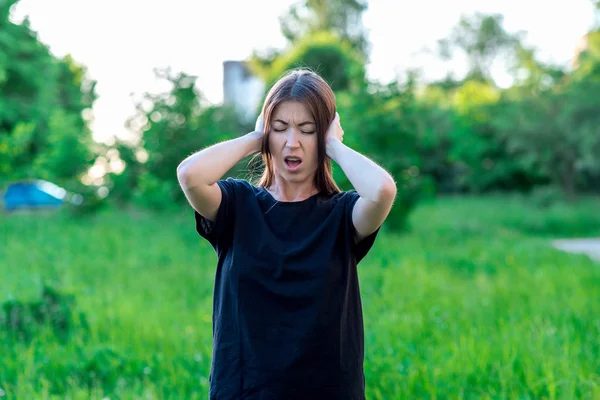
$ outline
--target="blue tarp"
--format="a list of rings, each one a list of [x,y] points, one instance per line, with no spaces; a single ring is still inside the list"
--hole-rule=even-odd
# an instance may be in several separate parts
[[[65,202],[65,198],[67,194],[66,190],[50,182],[39,180],[33,180],[31,181],[23,181],[10,184],[5,191],[3,195],[3,202],[5,211],[10,211],[27,208],[29,209],[52,208],[56,208],[61,206]]]

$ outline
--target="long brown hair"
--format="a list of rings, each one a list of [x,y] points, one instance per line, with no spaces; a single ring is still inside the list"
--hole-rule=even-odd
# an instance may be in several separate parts
[[[341,192],[333,178],[331,160],[326,154],[325,140],[327,131],[336,114],[335,96],[332,90],[322,77],[309,69],[295,69],[287,72],[272,86],[267,95],[262,110],[264,121],[264,133],[261,151],[262,158],[264,165],[264,170],[257,186],[269,188],[274,180],[274,175],[272,157],[269,146],[269,133],[271,129],[271,121],[275,108],[280,104],[287,101],[296,101],[305,105],[311,114],[316,124],[318,154],[317,159],[318,164],[313,183],[319,192],[328,196]]]

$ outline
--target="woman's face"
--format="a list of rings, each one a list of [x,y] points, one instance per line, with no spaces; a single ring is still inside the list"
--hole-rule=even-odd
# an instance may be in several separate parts
[[[318,156],[316,124],[309,111],[302,103],[294,101],[280,103],[275,109],[271,121],[268,141],[275,173],[290,182],[297,183],[308,181],[312,182],[318,166]]]

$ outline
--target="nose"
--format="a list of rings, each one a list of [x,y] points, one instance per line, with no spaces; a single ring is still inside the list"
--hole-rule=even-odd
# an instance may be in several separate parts
[[[298,133],[292,128],[291,127],[288,131],[286,143],[286,147],[293,148],[295,148],[299,146]]]

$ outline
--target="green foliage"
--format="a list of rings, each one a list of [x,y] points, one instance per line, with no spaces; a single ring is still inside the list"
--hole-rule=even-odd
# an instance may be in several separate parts
[[[301,0],[291,6],[290,10],[279,18],[282,34],[293,44],[301,40],[306,36],[321,31],[328,31],[334,33],[348,43],[357,52],[366,58],[369,50],[369,45],[362,22],[362,15],[369,5],[363,0]]]
[[[100,186],[92,184],[86,185],[79,181],[71,181],[62,186],[70,193],[73,193],[81,199],[73,205],[67,205],[66,209],[71,217],[75,220],[79,219],[79,220],[84,221],[86,217],[93,215],[109,205],[109,202],[107,197],[108,191],[105,185]]]
[[[481,15],[469,22],[463,19],[449,40],[456,47],[460,47],[477,60],[481,60],[489,49],[483,45],[495,47],[501,44],[516,57],[512,70],[515,75],[515,84],[507,89],[500,89],[489,79],[466,79],[458,85],[439,84],[431,85],[425,90],[421,99],[429,104],[435,104],[447,111],[444,123],[437,122],[434,128],[442,140],[439,145],[447,152],[448,158],[439,157],[437,167],[429,166],[428,171],[440,170],[443,161],[450,162],[453,173],[455,190],[477,192],[500,190],[530,191],[538,185],[559,187],[568,198],[572,198],[580,188],[591,188],[595,186],[591,180],[598,176],[600,169],[594,155],[600,152],[598,123],[600,60],[597,33],[592,32],[586,36],[587,46],[577,59],[577,68],[569,74],[559,67],[544,64],[537,60],[535,50],[525,47],[517,40],[518,36],[494,29],[486,33],[484,23],[488,18]],[[450,187],[441,181],[438,174],[435,180],[448,191]],[[424,114],[425,121],[430,121],[430,116]]]
[[[156,71],[158,78],[166,80],[172,88],[167,93],[153,94],[146,93],[137,106],[139,112],[129,120],[129,126],[133,129],[140,125],[141,141],[133,145],[119,140],[109,151],[116,151],[127,166],[123,173],[110,173],[107,178],[110,190],[115,193],[115,200],[123,204],[130,200],[142,206],[158,209],[167,209],[177,207],[186,200],[176,179],[176,168],[184,158],[201,149],[218,142],[236,137],[246,128],[243,124],[233,108],[226,106],[215,106],[207,104],[195,87],[196,77],[183,73],[174,74],[170,69]],[[148,158],[142,162],[137,154],[141,150]]]
[[[452,94],[454,109],[456,113],[455,120],[460,129],[453,131],[451,154],[451,158],[458,161],[460,172],[459,186],[463,191],[474,192],[483,192],[501,188],[526,189],[530,187],[530,179],[527,175],[527,170],[522,168],[508,156],[504,142],[495,130],[492,122],[498,119],[498,115],[490,111],[490,107],[497,103],[501,95],[500,91],[491,84],[478,81],[466,81],[462,86],[454,90]]]
[[[545,209],[558,203],[564,202],[565,198],[564,194],[561,188],[555,185],[549,184],[551,185],[540,186],[536,187],[530,194],[532,204],[536,205],[542,209]]]
[[[421,161],[420,176],[428,178],[433,185],[435,192],[444,193],[458,191],[460,175],[452,156],[453,139],[463,131],[458,132],[459,126],[456,113],[449,103],[448,96],[439,88],[428,86],[415,100],[414,132],[417,140],[417,146]]]
[[[49,286],[43,286],[41,294],[41,300],[31,301],[10,300],[3,303],[1,307],[0,320],[0,329],[4,329],[10,338],[25,341],[30,343],[36,335],[40,334],[40,329],[49,328],[64,343],[71,335],[76,316],[80,324],[86,325],[85,316],[76,314],[74,310],[75,303],[73,295],[64,294]]]
[[[345,42],[333,33],[323,31],[313,33],[302,38],[287,52],[276,59],[270,67],[266,82],[267,89],[288,70],[300,67],[310,69],[318,73],[326,80],[335,92],[349,89],[364,81],[365,77],[364,61],[359,54],[354,51],[349,44]]]
[[[360,19],[368,4],[359,0],[298,1],[281,20],[282,31],[290,41],[289,48],[255,52],[251,62],[253,69],[269,86],[290,68],[309,67],[323,76],[336,93],[348,144],[391,171],[401,189],[389,225],[401,230],[415,205],[430,193],[478,193],[496,191],[533,191],[542,205],[550,202],[557,187],[568,199],[583,191],[597,191],[600,174],[599,110],[600,104],[600,32],[590,32],[572,71],[540,62],[535,49],[522,44],[523,34],[507,32],[501,14],[463,16],[447,38],[440,41],[441,56],[450,57],[457,48],[467,56],[470,72],[461,81],[449,77],[441,81],[418,85],[411,71],[406,85],[397,80],[386,85],[366,81],[367,41]],[[75,216],[96,212],[106,204],[97,182],[85,188],[80,179],[95,160],[110,166],[103,182],[110,191],[109,200],[122,206],[129,204],[157,208],[175,208],[186,201],[174,177],[177,165],[188,155],[214,143],[234,137],[252,128],[241,122],[232,108],[208,104],[196,87],[196,77],[183,73],[173,74],[170,68],[156,73],[172,87],[167,93],[145,95],[128,124],[132,131],[140,133],[140,142],[118,140],[110,147],[93,142],[86,121],[95,98],[95,82],[86,78],[86,69],[71,58],[57,59],[31,30],[27,21],[17,25],[7,20],[12,1],[0,3],[0,181],[33,178],[47,179],[85,195],[86,200]],[[495,61],[501,57],[509,62],[515,85],[503,90],[494,83],[490,72]],[[239,177],[249,175],[242,161],[231,171]],[[335,178],[345,187],[350,187],[345,176],[334,166]],[[126,169],[113,169],[115,159],[123,160]]]
[[[4,177],[14,173],[13,170],[16,165],[24,165],[27,158],[28,149],[34,138],[35,125],[32,123],[23,122],[17,122],[10,133],[3,133],[0,137],[0,171]]]
[[[492,121],[498,116],[489,110],[497,102],[502,93],[494,85],[476,80],[468,80],[458,85],[449,81],[439,82],[429,85],[418,91],[414,99],[415,129],[418,148],[422,164],[421,172],[424,177],[434,180],[437,193],[479,193],[497,190],[528,190],[536,183],[536,176],[523,168],[515,161],[510,158],[504,142],[492,125]]]
[[[364,86],[357,90],[340,93],[337,100],[341,123],[345,133],[344,140],[347,145],[372,159],[392,174],[396,180],[398,191],[395,203],[386,225],[397,231],[405,228],[406,221],[411,211],[429,188],[427,179],[420,174],[423,161],[419,150],[417,120],[418,122],[418,111],[414,98],[414,89],[409,81],[404,87],[396,83],[385,86],[380,85]],[[336,169],[335,179],[344,187],[350,187],[349,183],[341,170]]]
[[[470,73],[458,86],[437,84],[425,91],[424,100],[431,102],[434,95],[439,106],[447,110],[448,98],[451,102],[445,124],[434,127],[441,137],[454,173],[458,177],[455,189],[461,191],[520,190],[529,191],[538,185],[559,187],[568,198],[572,198],[580,188],[595,187],[590,180],[599,175],[600,169],[595,155],[600,153],[598,121],[600,66],[600,47],[597,32],[591,32],[585,37],[587,44],[577,58],[576,69],[569,74],[562,68],[541,63],[536,57],[535,49],[525,47],[521,42],[521,34],[508,33],[502,26],[503,20],[499,15],[476,14],[469,18],[463,17],[450,36],[441,41],[442,56],[451,56],[451,49],[458,48],[464,51],[470,61]],[[504,90],[498,89],[491,79],[489,72],[494,59],[503,54],[510,56],[515,82],[513,86]],[[430,171],[439,170],[443,157],[437,167],[428,167]]]
[[[536,171],[548,177],[552,183],[562,188],[563,192],[570,197],[574,196],[584,173],[597,174],[600,170],[600,163],[597,157],[600,152],[600,115],[598,111],[600,104],[600,69],[587,68],[591,64],[587,63],[582,66],[587,72],[576,71],[572,76],[549,88],[532,93],[519,93],[507,92],[502,102],[492,109],[495,116],[493,123],[501,137],[506,141],[510,154],[525,170]]]
[[[48,179],[60,184],[79,178],[93,162],[91,133],[83,116],[83,112],[89,110],[95,99],[95,82],[86,79],[86,68],[79,65],[69,56],[62,59],[56,58],[30,28],[27,20],[18,25],[8,21],[8,11],[15,1],[5,2],[1,4],[0,13],[0,174],[5,181],[16,179],[41,178]]]
[[[513,87],[508,91],[523,93],[538,93],[560,82],[566,76],[566,72],[562,67],[543,63],[537,59],[537,49],[527,47],[520,43],[516,46],[516,61],[510,69],[514,78],[514,82]]]
[[[439,41],[439,51],[442,58],[451,59],[455,49],[459,49],[466,55],[469,66],[467,78],[476,80],[491,81],[491,66],[499,56],[505,56],[507,60],[513,57],[522,35],[510,33],[503,28],[504,17],[500,14],[485,14],[478,12],[470,16],[463,15],[448,37]]]
[[[345,45],[351,47],[353,53],[358,54],[363,61],[363,65],[368,58],[369,46],[366,33],[362,25],[362,14],[367,8],[367,3],[361,0],[299,0],[290,7],[289,11],[279,18],[282,34],[289,42],[286,49],[269,48],[265,49],[255,49],[249,58],[251,68],[254,74],[260,77],[267,83],[271,83],[278,77],[277,73],[273,74],[274,63],[281,57],[293,52],[298,43],[307,41],[307,37],[328,35],[322,32],[327,32],[337,38],[341,38]],[[320,62],[325,61],[322,59],[313,64],[313,57],[309,57],[307,65],[316,65],[316,69],[321,70]],[[338,64],[338,57],[326,53],[325,58],[333,58],[334,64]],[[277,67],[279,74],[289,67]],[[345,66],[337,65],[344,70]],[[327,52],[326,48],[320,50]],[[302,62],[304,60],[294,60]]]
[[[133,144],[117,139],[113,145],[103,150],[104,157],[108,159],[108,154],[112,151],[123,163],[125,167],[122,171],[109,171],[105,177],[106,185],[110,192],[110,201],[119,206],[124,206],[132,201],[139,183],[141,174],[144,173],[144,165],[137,154],[144,154],[138,145]]]
[[[39,154],[31,167],[32,174],[42,179],[65,182],[86,172],[88,167],[93,164],[95,157],[93,150],[93,141],[90,135],[82,135],[83,128],[77,115],[73,113],[68,113],[63,109],[58,109],[49,117],[47,131],[47,135],[45,139],[47,150]]]

